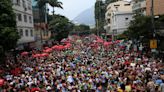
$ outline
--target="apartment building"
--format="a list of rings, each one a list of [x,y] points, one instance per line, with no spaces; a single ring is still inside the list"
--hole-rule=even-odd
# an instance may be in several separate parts
[[[107,23],[104,27],[106,30],[108,34],[114,35],[118,35],[122,33],[126,30],[129,25],[129,23],[132,19],[132,14],[133,16],[132,10],[132,6],[130,2],[124,1],[116,1],[118,2],[110,3],[107,7],[107,11],[105,15],[106,23]]]
[[[36,45],[38,48],[42,48],[40,46],[43,44],[47,44],[45,43],[50,42],[51,32],[48,28],[48,14],[46,14],[50,11],[48,11],[48,7],[47,3],[44,7],[40,8],[37,6],[37,2],[36,0],[32,0],[33,13],[34,17],[33,15],[34,21],[34,27],[35,31],[36,35],[35,33],[36,39]]]
[[[147,16],[151,15],[151,1],[153,0],[133,0],[131,1],[132,5],[132,9],[134,13],[140,13],[138,14],[149,15]],[[154,0],[154,15],[160,15],[164,14],[164,0]]]
[[[35,39],[34,30],[33,19],[32,8],[32,4],[31,0],[12,0],[13,4],[13,9],[16,14],[17,29],[20,36],[20,38],[17,43],[19,48],[24,49],[26,47],[33,47]]]
[[[146,0],[133,0],[131,1],[132,7],[132,9],[133,13],[142,14],[142,15],[146,15]],[[149,0],[149,1],[150,1],[151,0]]]
[[[164,0],[154,0],[154,15],[163,15],[164,13]],[[151,15],[151,0],[146,0],[146,15],[149,15],[147,16]]]

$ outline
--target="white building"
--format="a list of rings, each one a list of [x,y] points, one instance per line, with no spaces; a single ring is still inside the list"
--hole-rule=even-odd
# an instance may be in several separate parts
[[[17,29],[19,33],[21,38],[19,39],[17,43],[19,47],[20,46],[23,47],[23,46],[28,44],[29,45],[35,41],[34,29],[33,20],[32,8],[32,4],[31,0],[12,0],[13,2],[13,9],[16,14]]]
[[[125,30],[126,31],[129,26],[129,24],[132,19],[132,12],[115,12],[112,19],[113,23],[112,21],[113,24],[111,26],[111,31],[114,32],[115,36],[116,35],[122,34]]]
[[[139,14],[146,15],[146,0],[133,0],[131,1],[132,5],[132,9],[133,13],[138,13]]]
[[[129,24],[132,19],[132,14],[133,16],[132,10],[132,6],[130,2],[124,1],[116,1],[118,2],[110,3],[107,7],[107,11],[105,15],[106,22],[106,26],[103,27],[106,29],[106,30],[108,34],[113,35],[118,35],[122,33],[126,30],[129,25]]]

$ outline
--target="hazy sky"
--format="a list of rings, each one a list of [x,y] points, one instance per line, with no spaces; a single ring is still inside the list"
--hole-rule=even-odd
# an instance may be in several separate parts
[[[79,14],[86,9],[90,8],[90,7],[94,6],[94,4],[96,0],[58,0],[61,1],[63,4],[63,8],[65,9],[61,10],[63,9],[59,9],[55,8],[55,14],[60,14],[64,15],[70,19],[71,21],[73,19]],[[51,8],[50,11],[52,10]]]
[[[92,5],[93,7],[96,1],[97,0],[58,0],[61,1],[63,4],[63,8],[65,9],[59,9],[55,8],[55,14],[61,14],[65,16],[71,20],[73,19],[79,14],[85,10],[92,7]],[[52,11],[52,8],[50,8],[50,11]],[[129,1],[131,0],[127,0]]]

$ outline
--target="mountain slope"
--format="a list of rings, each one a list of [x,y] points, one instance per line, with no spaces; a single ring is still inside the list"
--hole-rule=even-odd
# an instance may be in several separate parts
[[[94,12],[94,7],[90,7],[92,8],[87,9],[82,12],[76,17],[73,19],[74,22],[79,24],[83,24],[93,26],[95,25]]]

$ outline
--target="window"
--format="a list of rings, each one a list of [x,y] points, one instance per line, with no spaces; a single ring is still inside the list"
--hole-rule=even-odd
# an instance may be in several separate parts
[[[125,18],[125,20],[128,20],[130,18]]]
[[[20,7],[20,0],[16,0],[16,5],[19,5]]]
[[[118,11],[118,7],[114,7],[116,8],[116,11]]]
[[[24,22],[27,22],[27,15],[24,15]]]
[[[130,4],[124,4],[124,6],[130,6]]]
[[[22,36],[23,36],[23,29],[20,29],[19,31],[19,35]]]
[[[30,30],[31,36],[33,36],[33,30]]]
[[[108,19],[108,23],[112,22],[110,20],[110,19]]]
[[[121,6],[119,4],[117,5],[113,5],[116,6]]]
[[[28,9],[31,10],[32,10],[31,5],[31,3],[28,3]]]
[[[22,16],[19,12],[17,15],[17,17],[18,21],[22,21]]]
[[[25,0],[22,0],[22,6],[23,6],[25,11],[27,11],[27,8]]]
[[[29,34],[28,35],[28,30],[25,30],[25,35],[28,36]]]
[[[29,23],[32,23],[32,18],[33,17],[29,16]]]
[[[111,13],[108,13],[108,16],[111,16]]]
[[[22,0],[22,6],[25,7],[26,5],[25,6],[25,2],[26,1]]]

